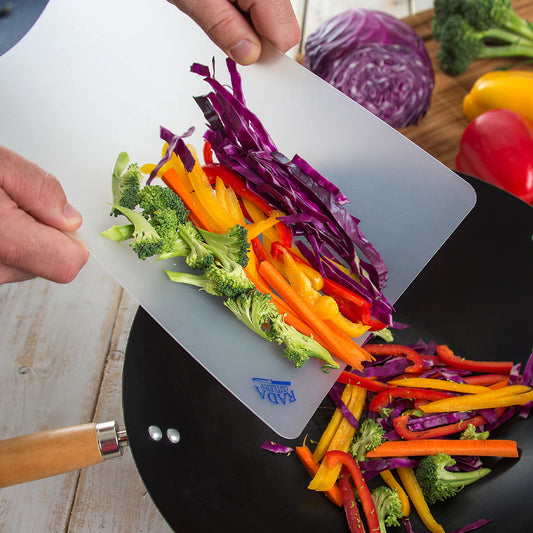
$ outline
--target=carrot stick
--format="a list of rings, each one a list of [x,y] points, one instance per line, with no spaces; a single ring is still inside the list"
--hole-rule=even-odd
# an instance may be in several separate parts
[[[189,191],[185,187],[179,176],[178,171],[174,168],[170,168],[162,175],[162,181],[180,197],[191,214],[191,217],[199,227],[208,231],[213,231],[212,226],[208,221],[208,217],[203,210],[191,195]]]
[[[314,461],[312,451],[304,444],[301,446],[295,447],[295,451],[302,464],[312,478],[314,477],[320,465]],[[341,508],[343,505],[342,497],[338,485],[334,485],[332,488],[325,492],[325,495],[334,503]]]
[[[269,261],[263,261],[259,266],[259,272],[270,285],[274,291],[294,309],[299,317],[322,339],[327,343],[327,349],[336,357],[354,368],[362,369],[361,361],[370,359],[370,355],[365,351],[355,342],[342,337],[337,334],[321,319],[314,313],[303,299],[291,286]]]
[[[440,452],[450,455],[464,455],[505,457],[518,458],[518,450],[516,441],[510,440],[500,440],[496,439],[480,440],[428,439],[418,439],[416,440],[407,440],[387,441],[365,455],[368,458],[418,456],[435,455]]]

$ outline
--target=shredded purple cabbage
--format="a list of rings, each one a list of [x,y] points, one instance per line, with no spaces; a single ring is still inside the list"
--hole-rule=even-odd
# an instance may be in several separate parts
[[[425,115],[429,107],[435,82],[432,64],[423,41],[409,25],[393,16],[379,11],[355,8],[339,14],[326,21],[308,37],[305,46],[305,66],[310,70],[392,126],[398,128],[414,124]]]
[[[339,383],[335,383],[329,392],[329,395],[346,420],[355,428],[358,429],[359,427],[359,423],[358,421],[341,398],[342,392],[345,386]]]
[[[261,449],[262,449],[275,453],[288,454],[294,451],[295,450],[291,447],[280,444],[273,441],[266,441],[261,445]]]
[[[275,208],[285,213],[284,221],[289,223],[295,237],[301,237],[309,243],[308,254],[315,256],[315,264],[323,274],[325,268],[333,270],[331,262],[344,262],[361,279],[360,284],[349,276],[338,275],[336,280],[345,285],[350,278],[350,288],[365,297],[373,306],[373,315],[387,325],[392,325],[392,307],[382,292],[387,282],[388,272],[383,260],[377,251],[361,232],[358,220],[347,212],[344,206],[348,200],[341,191],[298,155],[290,159],[280,153],[259,119],[245,105],[241,78],[234,62],[227,58],[226,63],[230,74],[231,88],[226,87],[216,80],[207,66],[196,64],[192,65],[191,71],[203,77],[213,90],[209,94],[195,98],[208,124],[204,137],[210,144],[219,162],[241,175],[249,187]],[[358,251],[365,257],[360,259]]]
[[[194,131],[194,127],[189,128],[183,135],[176,135],[162,126],[160,126],[160,138],[169,144],[165,154],[159,162],[151,172],[146,185],[150,185],[153,180],[157,175],[162,166],[169,161],[174,153],[181,159],[187,171],[191,171],[193,168],[195,163],[195,159],[186,145],[183,139],[190,136]]]
[[[453,533],[465,533],[479,529],[484,526],[492,522],[492,520],[490,519],[480,519],[476,521],[452,532]]]

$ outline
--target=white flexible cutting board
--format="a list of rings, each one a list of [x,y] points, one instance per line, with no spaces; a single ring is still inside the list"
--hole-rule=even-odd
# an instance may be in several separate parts
[[[83,213],[84,223],[79,235],[93,254],[139,302],[201,364],[273,430],[284,438],[298,437],[340,372],[322,373],[318,360],[298,370],[281,357],[281,349],[259,338],[238,322],[216,299],[191,287],[170,283],[162,269],[176,267],[172,262],[138,261],[127,245],[119,246],[98,235],[115,221],[109,217],[110,175],[117,154],[124,149],[136,163],[157,162],[162,144],[159,138],[160,124],[179,134],[194,125],[197,129],[191,142],[200,148],[205,121],[192,97],[210,91],[203,79],[188,70],[193,62],[209,64],[215,56],[218,77],[227,80],[224,57],[195,24],[164,0],[94,0],[90,2],[51,0],[43,14],[23,40],[0,58],[0,143],[36,162],[60,179],[70,200]],[[383,255],[391,274],[386,296],[394,303],[475,204],[475,191],[455,174],[390,127],[290,59],[270,49],[259,64],[240,69],[247,103],[263,122],[281,152],[290,157],[299,154],[343,190],[351,200],[349,211],[362,220],[361,229]],[[178,260],[176,268],[185,268]]]

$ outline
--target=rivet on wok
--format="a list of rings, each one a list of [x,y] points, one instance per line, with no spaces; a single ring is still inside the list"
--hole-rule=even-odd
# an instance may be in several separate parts
[[[181,437],[180,438],[180,434],[177,430],[173,428],[169,428],[166,433],[168,439],[171,443],[175,444],[179,442]]]
[[[148,427],[148,432],[151,438],[155,441],[159,441],[161,440],[163,435],[162,431],[159,427],[155,425],[152,425]]]

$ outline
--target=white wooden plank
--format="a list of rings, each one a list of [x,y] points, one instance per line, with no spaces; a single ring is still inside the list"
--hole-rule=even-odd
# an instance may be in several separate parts
[[[127,448],[123,456],[86,469],[81,472],[78,488],[69,523],[69,531],[104,531],[108,533],[121,533],[125,531],[150,531],[150,533],[169,533],[170,529],[153,504],[141,480],[130,452]],[[124,428],[121,397],[122,370],[126,346],[132,322],[138,307],[136,302],[128,294],[124,293],[117,317],[110,346],[109,353],[94,417],[95,422],[115,420]]]
[[[40,280],[0,286],[0,389],[3,393],[0,408],[0,438],[6,438],[42,430],[80,424],[91,420],[98,395],[105,358],[122,289],[114,281],[94,260],[90,259],[76,280],[69,285],[59,285]],[[0,490],[0,531],[11,532],[63,531],[66,524],[78,477],[78,472],[62,475]]]

